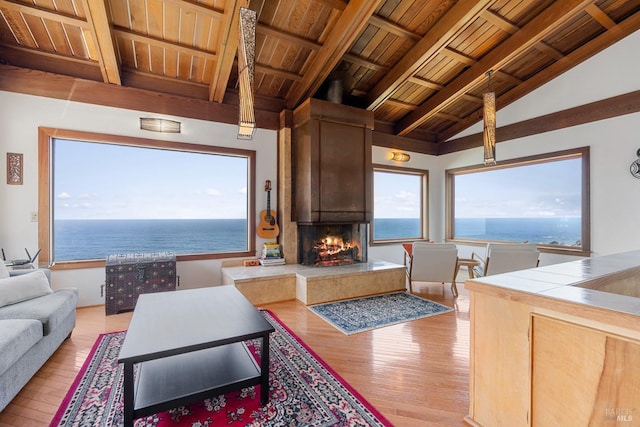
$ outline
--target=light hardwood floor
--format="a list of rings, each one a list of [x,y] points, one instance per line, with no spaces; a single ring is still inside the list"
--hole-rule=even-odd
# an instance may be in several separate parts
[[[469,411],[469,296],[463,285],[463,277],[458,277],[459,297],[454,299],[448,286],[428,285],[414,287],[416,294],[454,308],[453,312],[349,336],[345,336],[314,314],[300,302],[292,301],[264,305],[291,329],[344,379],[396,426],[464,426],[463,418]],[[104,306],[77,309],[77,324],[71,338],[67,340],[0,415],[0,426],[48,426],[75,377],[100,333],[126,330],[132,313],[104,316]]]

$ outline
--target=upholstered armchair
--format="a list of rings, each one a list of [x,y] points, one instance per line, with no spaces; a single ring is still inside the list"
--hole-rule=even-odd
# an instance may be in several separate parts
[[[440,283],[444,285],[446,283],[451,283],[451,290],[454,296],[458,296],[455,278],[457,270],[458,252],[456,245],[452,243],[442,243],[414,242],[413,245],[408,272],[409,280],[409,292],[413,293],[413,282],[421,282]]]
[[[486,276],[537,267],[539,263],[539,252],[535,244],[527,243],[488,243],[485,258],[474,252],[471,259],[477,259],[482,263],[474,269],[475,276]]]

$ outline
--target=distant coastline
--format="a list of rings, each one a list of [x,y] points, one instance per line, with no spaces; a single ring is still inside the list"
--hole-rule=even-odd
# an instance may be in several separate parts
[[[481,240],[491,240],[515,242],[527,241],[532,243],[549,244],[555,244],[563,246],[576,246],[580,244],[581,234],[581,218],[458,218],[455,223],[455,237],[460,238],[465,238]],[[390,239],[415,238],[420,235],[420,222],[418,218],[385,218],[374,220],[374,239]]]
[[[185,220],[165,219],[152,220],[54,220],[55,239],[54,254],[56,261],[64,261],[86,259],[101,259],[113,254],[141,252],[174,251],[178,254],[246,251],[247,221],[243,219],[189,219]]]
[[[54,220],[55,241],[54,254],[56,262],[87,259],[103,259],[112,254],[140,252],[173,251],[178,254],[195,253],[236,252],[246,251],[247,222],[243,219],[163,219],[159,220]],[[575,246],[580,244],[581,223],[579,218],[460,218],[455,223],[456,237],[482,240],[527,241],[532,243],[555,244],[566,246]],[[375,240],[392,239],[414,239],[420,236],[420,222],[418,218],[383,218],[375,220],[373,224]]]

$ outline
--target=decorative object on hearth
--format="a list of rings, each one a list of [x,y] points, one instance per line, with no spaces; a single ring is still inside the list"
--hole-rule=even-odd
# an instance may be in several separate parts
[[[348,335],[410,321],[452,311],[453,309],[435,302],[403,292],[386,294],[309,306],[311,310],[337,329]]]
[[[491,77],[493,74],[493,70],[489,70],[485,75],[487,76],[487,92],[483,94],[483,135],[484,157],[484,164],[487,165],[496,163],[495,155],[496,137],[496,113],[495,92],[491,91]]]
[[[254,107],[254,102],[253,85],[255,69],[255,36],[257,20],[257,13],[251,9],[245,8],[240,8],[239,29],[238,58],[239,111],[239,122],[238,139],[252,139],[256,126]]]
[[[271,386],[269,403],[263,407],[259,406],[260,386],[250,387],[204,400],[198,403],[155,414],[138,420],[135,426],[210,426],[282,425],[349,426],[353,425],[380,426],[392,426],[387,420],[329,367],[272,313],[263,310],[263,315],[275,328],[270,341],[270,379]],[[122,370],[118,368],[118,355],[126,332],[101,334],[64,400],[50,426],[97,425],[105,427],[121,426],[123,422],[122,399]],[[259,361],[260,355],[260,340],[246,341],[247,350]]]
[[[390,160],[401,162],[408,162],[410,159],[410,155],[406,153],[402,152],[397,152],[395,151],[390,153]]]
[[[640,179],[640,147],[636,152],[638,159],[633,162],[630,167],[630,173],[636,178]]]
[[[140,129],[145,130],[156,132],[169,133],[181,133],[181,122],[172,120],[157,118],[140,118]]]
[[[19,153],[7,153],[6,161],[7,175],[7,184],[12,185],[23,185],[23,154]]]

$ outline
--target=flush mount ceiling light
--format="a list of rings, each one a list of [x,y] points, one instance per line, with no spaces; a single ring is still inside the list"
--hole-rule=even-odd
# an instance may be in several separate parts
[[[238,56],[238,74],[239,94],[239,122],[238,139],[252,139],[256,127],[254,107],[254,102],[253,85],[255,66],[255,36],[257,17],[257,13],[250,9],[244,8],[240,8],[239,31]]]
[[[172,133],[181,133],[181,122],[171,120],[156,118],[140,118],[140,129],[145,130],[157,132]]]
[[[410,159],[410,155],[406,153],[400,152],[391,152],[390,155],[390,159],[394,161],[404,162],[408,162]]]
[[[484,158],[484,164],[487,165],[496,163],[495,155],[496,137],[496,115],[495,92],[491,92],[491,77],[493,73],[493,70],[489,70],[486,74],[488,79],[487,88],[487,92],[483,94],[483,121],[484,125],[483,132]]]

